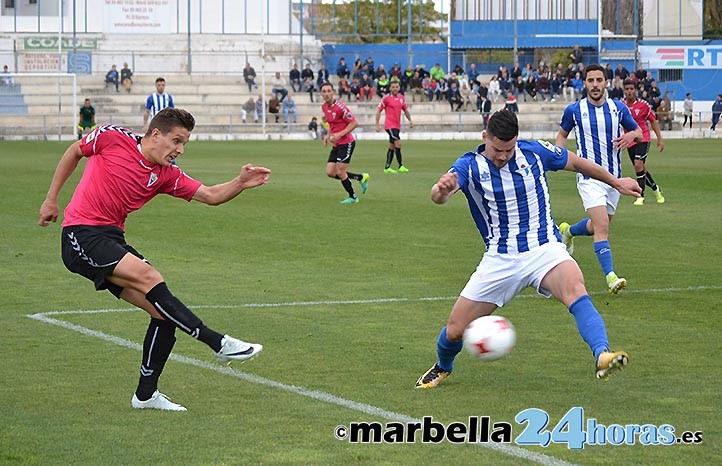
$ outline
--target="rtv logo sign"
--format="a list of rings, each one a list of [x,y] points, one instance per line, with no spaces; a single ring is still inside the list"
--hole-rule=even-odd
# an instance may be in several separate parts
[[[664,46],[639,46],[640,61],[646,64],[649,69],[666,69],[671,68],[694,69],[722,69],[722,46],[681,46],[668,45]]]
[[[704,48],[688,48],[686,52],[686,67],[691,68],[722,68],[722,62],[720,59],[720,54],[722,54],[722,47],[706,47]]]

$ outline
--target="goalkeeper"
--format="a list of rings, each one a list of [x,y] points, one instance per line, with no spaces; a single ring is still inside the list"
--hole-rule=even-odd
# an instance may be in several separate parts
[[[78,133],[78,139],[79,141],[82,137],[85,129],[89,129],[93,130],[96,126],[95,119],[95,110],[91,103],[89,98],[85,98],[83,106],[80,107],[79,115],[79,119],[77,127]]]

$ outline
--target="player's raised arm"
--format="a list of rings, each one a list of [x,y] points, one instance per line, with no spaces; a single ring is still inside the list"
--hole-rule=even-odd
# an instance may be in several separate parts
[[[226,202],[234,198],[245,190],[266,184],[269,178],[270,169],[263,167],[256,167],[249,163],[243,166],[239,176],[227,182],[211,186],[201,185],[192,198],[194,200],[210,205],[218,205]]]
[[[57,199],[60,192],[64,184],[77,167],[78,163],[82,158],[83,154],[80,149],[80,141],[77,141],[70,145],[61,158],[57,166],[49,189],[45,199],[40,208],[38,225],[44,227],[48,226],[50,222],[55,222],[59,214],[59,209]]]
[[[458,177],[458,173],[445,173],[440,178],[437,183],[432,186],[431,193],[431,198],[434,203],[439,204],[444,204],[459,190]]]

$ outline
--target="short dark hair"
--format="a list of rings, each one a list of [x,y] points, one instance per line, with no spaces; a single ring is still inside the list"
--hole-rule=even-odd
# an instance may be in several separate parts
[[[625,78],[623,82],[623,86],[626,87],[627,85],[631,85],[636,87],[635,81],[630,78]]]
[[[176,108],[165,108],[156,114],[152,119],[147,130],[146,135],[150,135],[156,127],[162,134],[166,134],[176,127],[182,127],[189,131],[193,131],[195,124],[195,120],[192,114],[182,109]]]
[[[518,119],[515,113],[508,109],[504,109],[495,112],[490,118],[486,130],[490,137],[499,139],[503,141],[509,141],[518,136],[519,128]]]
[[[326,86],[330,86],[332,90],[335,90],[333,84],[330,82],[326,81],[320,86],[320,90],[321,90]]]
[[[159,82],[165,82],[165,79],[162,77],[158,77],[157,79],[156,77],[155,83],[157,84]]]
[[[602,74],[606,77],[606,72],[604,68],[598,64],[591,64],[586,67],[584,77],[585,81],[590,72],[594,71],[598,71],[603,73]]]

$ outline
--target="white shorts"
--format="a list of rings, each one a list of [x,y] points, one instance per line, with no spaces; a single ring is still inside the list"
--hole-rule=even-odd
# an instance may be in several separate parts
[[[485,254],[476,270],[471,276],[460,295],[472,301],[492,303],[502,307],[528,286],[533,286],[540,295],[549,298],[552,294],[547,290],[542,288],[540,284],[549,271],[562,262],[574,259],[568,254],[563,244],[556,241],[544,244],[529,251],[521,253],[503,254]]]
[[[577,185],[578,191],[582,200],[585,211],[593,207],[606,206],[608,215],[614,215],[620,198],[620,193],[609,185],[600,181],[592,179],[584,179],[583,175],[578,173],[577,176]]]

